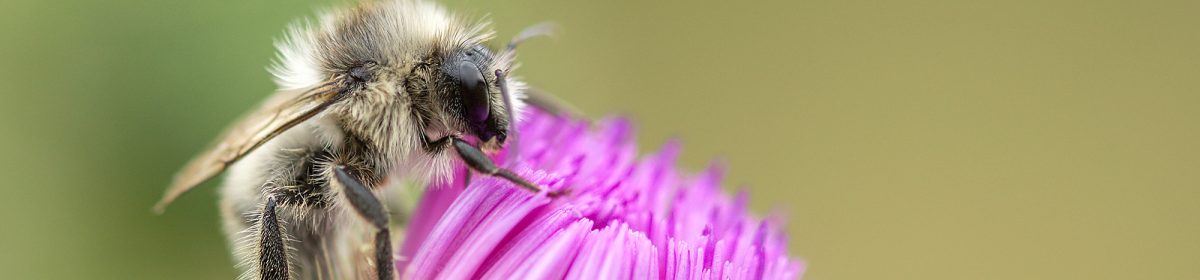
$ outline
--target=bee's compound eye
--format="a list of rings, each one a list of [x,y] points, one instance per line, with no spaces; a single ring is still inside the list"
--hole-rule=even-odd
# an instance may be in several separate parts
[[[489,118],[490,114],[490,104],[488,94],[488,89],[485,78],[475,63],[468,61],[460,61],[450,65],[447,70],[447,74],[459,83],[460,92],[465,108],[464,117],[470,122],[474,124],[481,124]]]

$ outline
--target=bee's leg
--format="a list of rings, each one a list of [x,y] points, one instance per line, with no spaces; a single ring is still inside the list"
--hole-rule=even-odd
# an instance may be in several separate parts
[[[473,173],[471,168],[467,168],[465,171],[464,176],[463,188],[466,189],[470,184],[472,177],[472,173]]]
[[[273,197],[268,199],[261,212],[259,219],[259,235],[258,258],[259,278],[265,280],[275,280],[288,279],[290,275],[287,251],[281,225],[279,223],[276,213],[276,201]]]
[[[542,188],[533,183],[528,181],[509,170],[499,167],[480,150],[464,140],[454,137],[452,145],[460,156],[469,167],[485,175],[500,177],[533,192],[540,192]],[[554,192],[547,195],[554,197],[563,194],[559,192]]]
[[[378,279],[383,280],[392,280],[394,262],[391,249],[390,232],[388,227],[389,219],[385,209],[378,199],[359,180],[347,173],[346,167],[339,165],[334,170],[336,179],[344,188],[343,192],[352,208],[362,217],[374,226],[377,230],[374,247],[376,256],[375,262]]]

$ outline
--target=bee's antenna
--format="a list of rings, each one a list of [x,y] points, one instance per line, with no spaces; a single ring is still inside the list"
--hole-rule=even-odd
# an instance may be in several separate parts
[[[495,72],[497,79],[497,85],[499,88],[503,99],[509,120],[507,128],[508,132],[507,136],[508,140],[506,155],[507,158],[505,162],[507,164],[514,164],[517,158],[519,147],[519,133],[515,123],[516,118],[514,108],[513,108],[510,94],[506,84],[507,74],[506,70],[497,69]]]
[[[503,69],[501,70],[496,70],[497,85],[500,89],[510,120],[508,130],[508,139],[511,139],[508,145],[506,164],[511,164],[516,161],[518,153],[519,137],[515,121],[517,117],[514,113],[514,109],[512,105],[511,96],[506,83],[507,73],[512,69]],[[517,46],[531,38],[542,36],[552,36],[557,29],[557,25],[551,22],[543,22],[527,27],[511,39],[501,55],[510,58],[514,57]],[[548,105],[539,107],[554,109],[552,113],[559,114],[564,110],[556,110],[566,106],[552,106]],[[544,105],[557,102],[539,102],[545,100],[545,98],[534,98],[537,104],[534,105]]]
[[[552,36],[557,29],[557,25],[551,22],[543,22],[527,27],[511,39],[506,46],[505,53],[514,53],[517,46],[528,39],[541,36]]]

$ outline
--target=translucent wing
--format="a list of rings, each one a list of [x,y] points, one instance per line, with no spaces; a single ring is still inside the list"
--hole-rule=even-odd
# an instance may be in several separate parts
[[[165,207],[182,194],[222,172],[230,165],[263,144],[289,129],[318,114],[341,99],[338,88],[330,83],[312,88],[279,92],[270,98],[258,109],[237,122],[225,131],[209,149],[192,160],[174,178],[172,183],[153,210],[161,214]]]

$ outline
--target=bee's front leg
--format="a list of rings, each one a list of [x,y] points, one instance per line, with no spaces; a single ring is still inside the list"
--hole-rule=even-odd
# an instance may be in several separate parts
[[[535,193],[542,192],[543,188],[521,177],[510,170],[498,166],[490,159],[478,148],[459,138],[454,137],[450,137],[453,146],[458,153],[461,159],[465,162],[468,167],[485,175],[498,177],[504,179],[530,191]],[[546,194],[550,197],[556,197],[567,194],[567,190],[557,190]]]
[[[375,263],[378,279],[383,280],[393,280],[393,269],[394,263],[391,248],[388,214],[386,210],[377,198],[355,177],[349,174],[346,167],[339,165],[334,169],[335,177],[343,187],[342,192],[351,206],[357,213],[374,226],[377,230],[374,243],[376,259]]]

